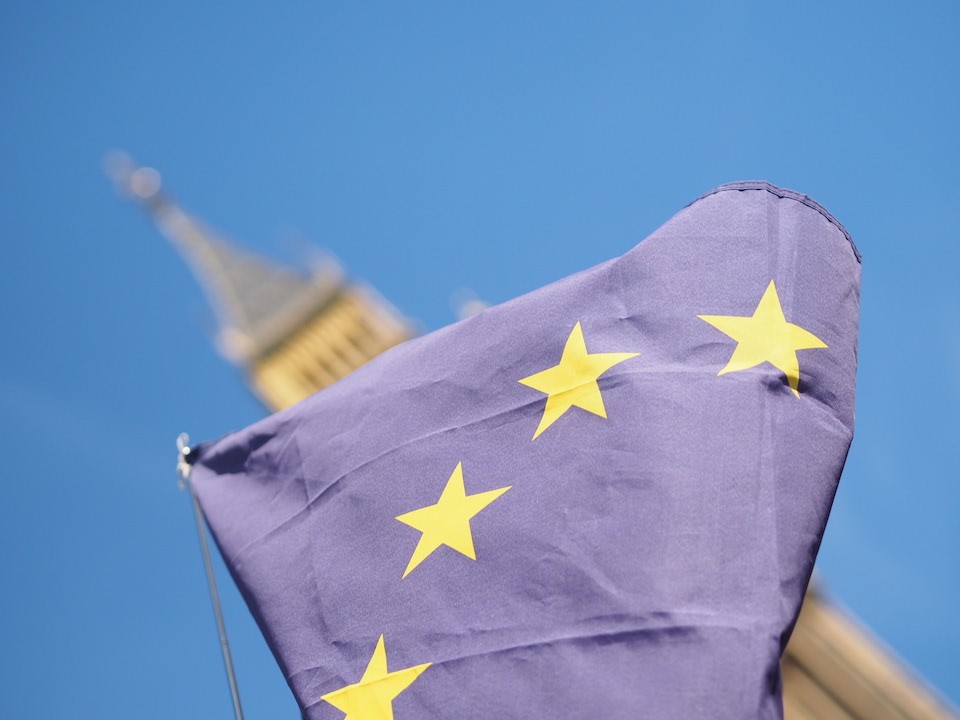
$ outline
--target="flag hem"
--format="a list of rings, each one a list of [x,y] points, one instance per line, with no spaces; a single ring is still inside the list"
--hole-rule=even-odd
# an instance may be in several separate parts
[[[840,231],[849,243],[858,263],[862,265],[862,257],[850,234],[840,222],[825,208],[810,197],[798,192],[780,187],[766,181],[738,181],[723,184],[702,195],[686,206],[688,207],[705,198],[718,193],[727,191],[764,190],[780,198],[793,200],[815,210]]]

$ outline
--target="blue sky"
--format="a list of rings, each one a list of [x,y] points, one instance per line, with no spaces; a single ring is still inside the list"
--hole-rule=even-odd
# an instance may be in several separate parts
[[[463,287],[497,303],[626,251],[692,199],[723,181],[761,178],[812,195],[848,226],[864,256],[857,432],[818,564],[826,589],[954,702],[960,704],[958,596],[960,592],[960,477],[956,457],[960,384],[960,245],[957,231],[960,7],[953,3],[786,3],[486,2],[221,4],[100,2],[67,4],[13,0],[0,11],[0,217],[4,218],[0,292],[4,319],[0,382],[4,487],[0,523],[4,575],[0,590],[0,717],[231,717],[187,498],[176,487],[174,437],[185,429],[198,441],[250,423],[263,411],[212,346],[213,317],[183,263],[136,210],[117,199],[99,167],[104,153],[118,147],[159,168],[178,199],[227,235],[280,260],[296,260],[289,238],[300,235],[331,252],[429,330],[452,321],[451,294]],[[297,717],[294,703],[253,622],[224,573],[225,604],[249,718]]]

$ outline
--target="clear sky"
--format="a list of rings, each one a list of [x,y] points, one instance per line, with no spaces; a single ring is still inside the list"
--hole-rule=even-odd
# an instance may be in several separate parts
[[[119,201],[99,168],[104,152],[117,147],[162,170],[168,188],[191,210],[256,251],[292,261],[298,235],[332,251],[427,330],[452,321],[451,294],[465,287],[496,303],[625,252],[691,200],[721,182],[761,178],[814,196],[848,227],[864,256],[857,432],[818,564],[825,588],[952,700],[960,705],[958,597],[960,593],[960,472],[957,461],[960,391],[960,235],[957,224],[960,105],[960,4],[943,3],[575,2],[262,3],[130,2],[66,3],[10,0],[0,9],[0,175],[2,344],[0,379],[3,491],[0,503],[0,716],[10,718],[229,718],[231,713],[187,497],[176,489],[174,438],[182,430],[204,440],[257,419],[263,411],[211,345],[213,318],[184,264],[136,209]],[[295,703],[227,575],[220,577],[248,718],[297,717]]]

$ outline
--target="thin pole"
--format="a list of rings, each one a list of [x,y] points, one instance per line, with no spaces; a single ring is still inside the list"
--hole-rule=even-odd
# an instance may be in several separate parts
[[[190,454],[189,437],[184,432],[176,439],[179,453],[178,471],[182,479],[180,488],[189,490],[195,519],[200,547],[210,595],[215,617],[222,656],[229,686],[236,720],[244,720],[242,708],[223,615],[205,527],[205,522],[202,510],[190,479],[191,466],[187,458]]]

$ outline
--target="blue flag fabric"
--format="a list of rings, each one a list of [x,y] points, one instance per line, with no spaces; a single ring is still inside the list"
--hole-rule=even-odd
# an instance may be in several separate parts
[[[799,611],[853,432],[860,261],[849,235],[823,208],[805,196],[760,182],[722,186],[694,202],[627,254],[395,348],[311,399],[195,451],[192,480],[221,551],[308,719],[378,720],[525,718],[736,719],[781,717],[779,659]]]

